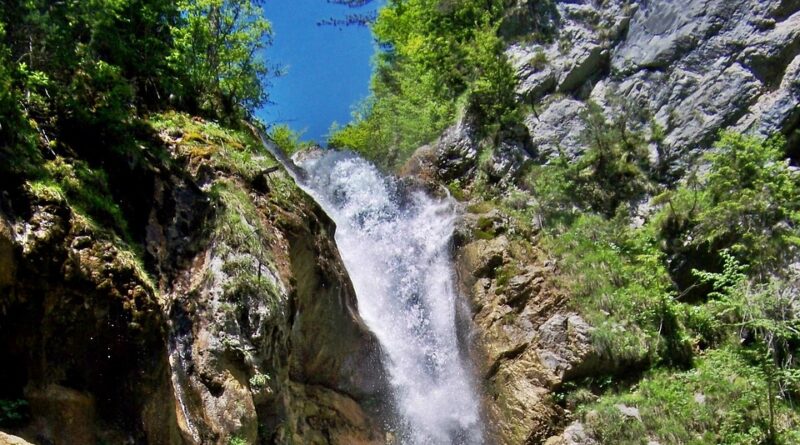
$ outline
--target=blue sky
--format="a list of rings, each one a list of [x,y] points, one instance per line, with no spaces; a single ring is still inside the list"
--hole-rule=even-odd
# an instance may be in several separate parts
[[[340,29],[329,26],[317,26],[317,22],[326,18],[341,17],[352,11],[345,7],[329,4],[324,0],[267,0],[263,6],[266,15],[273,25],[274,37],[273,46],[268,49],[266,55],[270,64],[281,64],[287,72],[284,76],[272,80],[272,86],[269,91],[273,105],[269,105],[256,114],[268,123],[286,123],[296,130],[304,132],[303,139],[323,142],[332,121],[349,122],[351,106],[367,95],[371,70],[370,60],[374,50],[374,44],[370,31],[363,27],[347,27]]]

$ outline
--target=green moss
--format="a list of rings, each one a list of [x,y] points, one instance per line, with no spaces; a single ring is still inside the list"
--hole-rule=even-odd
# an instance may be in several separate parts
[[[57,156],[55,159],[45,162],[36,178],[26,181],[26,188],[31,195],[38,199],[55,202],[66,201],[79,214],[88,218],[98,227],[109,228],[122,238],[125,242],[130,243],[132,238],[129,232],[128,223],[119,206],[114,200],[109,189],[107,176],[105,171],[91,168],[84,161]]]
[[[488,213],[496,208],[496,205],[489,201],[477,201],[479,202],[474,202],[467,206],[467,211],[471,213],[477,214],[481,214]]]
[[[447,185],[448,190],[453,198],[454,198],[458,201],[462,202],[468,199],[468,195],[464,189],[460,181],[456,180],[448,184]]]
[[[264,250],[263,241],[267,239],[267,233],[264,229],[258,211],[250,198],[244,190],[231,180],[219,180],[212,185],[208,194],[220,205],[220,211],[215,219],[214,235],[221,240],[231,248],[249,253],[260,257]]]
[[[153,129],[176,141],[177,154],[187,157],[191,161],[205,160],[211,163],[214,167],[227,172],[238,175],[247,180],[251,180],[255,175],[279,164],[263,148],[248,129],[237,130],[221,126],[215,122],[194,118],[187,114],[175,112],[168,112],[163,114],[152,115],[148,120]]]
[[[520,272],[518,265],[515,263],[511,262],[499,268],[496,274],[496,283],[500,288],[504,288],[508,283],[510,279],[518,275]]]
[[[47,202],[58,202],[66,200],[64,192],[59,184],[51,180],[45,179],[41,179],[39,180],[30,181],[26,183],[26,189],[37,199]]]

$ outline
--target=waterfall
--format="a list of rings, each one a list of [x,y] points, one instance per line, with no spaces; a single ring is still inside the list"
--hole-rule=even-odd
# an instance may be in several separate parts
[[[331,151],[308,157],[298,165],[306,172],[300,176],[301,184],[337,223],[336,241],[356,292],[361,316],[380,342],[386,357],[386,365],[401,420],[397,428],[400,443],[406,445],[469,445],[483,443],[478,402],[457,341],[456,322],[457,295],[449,247],[455,219],[454,201],[432,198],[421,192],[406,192],[394,179],[385,177],[371,164],[353,154]]]

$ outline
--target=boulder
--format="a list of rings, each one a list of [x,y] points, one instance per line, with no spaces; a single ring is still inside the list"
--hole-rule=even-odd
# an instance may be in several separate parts
[[[598,358],[591,342],[591,334],[594,329],[577,314],[571,313],[557,313],[538,328],[538,354],[541,361],[557,378],[559,382],[569,379],[578,377],[588,372],[595,371]]]
[[[435,145],[436,165],[439,178],[446,181],[471,177],[477,165],[478,151],[478,145],[474,127],[466,118],[462,118],[457,124],[445,130]]]
[[[579,422],[573,422],[565,428],[564,432],[560,435],[549,438],[545,443],[545,445],[598,445],[598,443],[591,435],[587,433],[583,424]]]
[[[95,423],[95,401],[92,395],[58,385],[52,384],[42,388],[26,388],[25,397],[30,405],[31,412],[37,424],[36,429],[54,445],[75,445],[92,444],[96,442]]]
[[[585,126],[581,116],[586,107],[583,102],[565,97],[546,103],[535,113],[528,115],[525,120],[531,139],[531,143],[540,161],[544,162],[558,155],[562,149],[569,158],[574,158],[580,155],[585,148],[582,142],[582,136]]]

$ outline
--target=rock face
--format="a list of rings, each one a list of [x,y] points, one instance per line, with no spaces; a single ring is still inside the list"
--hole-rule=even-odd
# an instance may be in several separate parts
[[[524,145],[494,140],[492,156],[480,165],[495,184],[512,183],[519,168],[529,162],[546,163],[561,155],[572,161],[586,151],[586,114],[592,101],[609,120],[626,115],[626,124],[648,136],[656,129],[662,130],[658,142],[652,142],[651,162],[663,169],[665,178],[678,178],[693,155],[710,148],[720,130],[727,128],[770,135],[779,132],[797,139],[800,126],[800,2],[789,0],[607,0],[556,0],[549,2],[518,0],[507,12],[499,31],[508,43],[506,53],[517,74],[517,97],[531,112],[525,119]],[[565,382],[600,373],[617,372],[622,365],[610,362],[595,350],[591,339],[594,328],[568,307],[564,293],[559,290],[557,267],[532,245],[520,242],[498,211],[481,212],[482,200],[473,196],[455,249],[462,290],[471,303],[475,350],[486,388],[486,410],[497,444],[596,444],[580,423],[568,424],[571,415],[552,396]],[[443,180],[469,182],[470,175],[458,176],[460,168]],[[638,417],[634,407],[617,406],[624,416]],[[448,166],[473,158],[458,160],[447,157]],[[521,238],[532,239],[534,234],[524,234]]]
[[[467,213],[457,235],[456,263],[462,294],[469,298],[474,329],[473,353],[485,384],[485,403],[490,431],[494,441],[503,444],[540,444],[563,429],[564,411],[553,399],[553,393],[563,382],[589,374],[599,369],[610,369],[611,363],[604,363],[591,342],[592,327],[566,307],[566,295],[557,287],[557,270],[542,252],[513,236],[507,236],[511,228],[497,209],[483,214]],[[474,233],[484,233],[480,238]]]
[[[436,143],[435,154],[437,173],[438,177],[445,181],[460,178],[468,178],[472,176],[477,165],[478,147],[474,126],[467,120],[463,119],[445,131]]]
[[[0,306],[0,343],[7,366],[2,366],[3,400],[27,400],[31,421],[21,432],[22,436],[55,444],[94,443],[100,438],[125,438],[124,431],[141,431],[142,407],[162,397],[168,398],[169,378],[164,340],[166,320],[161,310],[156,291],[134,260],[134,256],[84,217],[78,214],[59,196],[25,196],[21,194],[5,202],[0,217],[0,242],[4,272],[11,277],[0,284],[3,299]],[[153,428],[164,432],[165,438],[177,431],[174,417],[162,413],[151,420]],[[107,427],[111,418],[118,424]]]
[[[171,155],[170,163],[152,163],[138,174],[141,187],[131,193],[150,192],[150,197],[130,197],[138,206],[131,230],[143,246],[144,255],[79,212],[58,193],[42,193],[21,179],[18,189],[0,199],[0,343],[7,366],[0,368],[0,400],[25,401],[19,408],[20,419],[1,428],[31,442],[59,445],[105,443],[193,444],[266,443],[353,444],[385,443],[382,415],[374,406],[389,406],[378,344],[359,318],[353,289],[333,241],[334,223],[279,169],[246,175],[207,156],[195,156],[178,133],[163,132],[159,138]],[[4,435],[0,442],[18,443]]]
[[[800,8],[799,2],[776,0],[655,0],[644,2],[618,0],[604,1],[555,1],[551,13],[543,15],[533,7],[534,1],[520,1],[515,10],[516,23],[527,24],[527,30],[517,29],[517,37],[541,32],[544,26],[550,43],[515,43],[508,48],[507,54],[517,70],[519,81],[518,93],[527,101],[533,101],[535,111],[526,120],[534,146],[545,160],[559,149],[573,156],[582,150],[578,135],[582,126],[579,111],[587,99],[602,105],[607,115],[618,113],[617,104],[624,103],[641,111],[664,129],[665,152],[681,154],[709,147],[721,129],[729,127],[769,135],[780,132],[791,136],[800,123]],[[537,15],[549,23],[535,26],[531,23]]]

